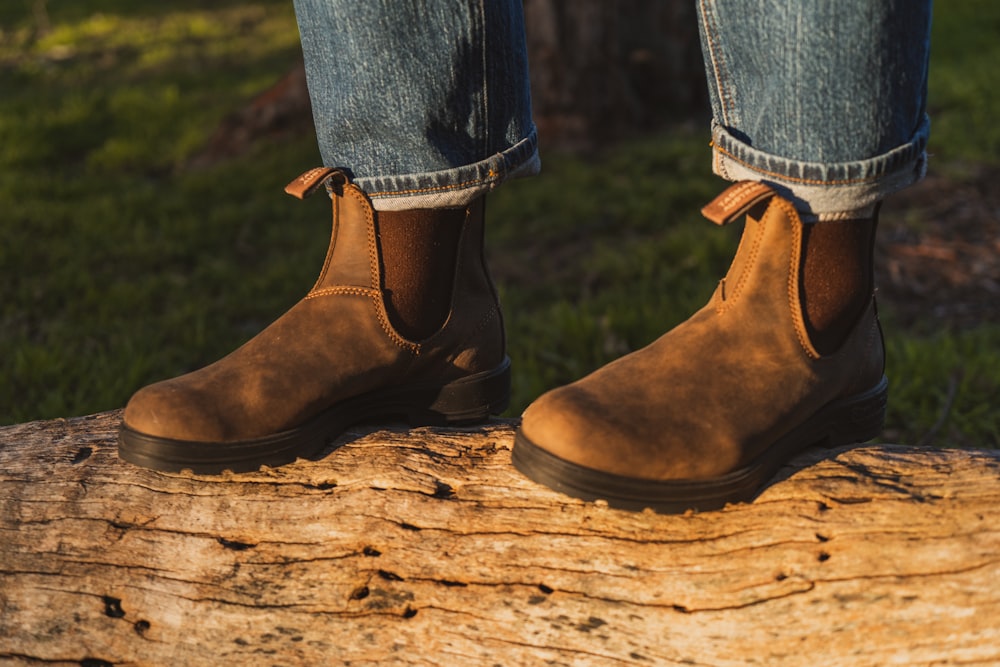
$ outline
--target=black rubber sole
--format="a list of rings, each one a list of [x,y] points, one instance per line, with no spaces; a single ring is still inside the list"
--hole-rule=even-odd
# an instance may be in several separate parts
[[[506,359],[499,367],[441,386],[404,386],[387,388],[341,402],[299,427],[261,438],[227,442],[208,442],[177,440],[152,436],[134,430],[123,424],[119,433],[118,456],[128,462],[158,471],[175,472],[190,470],[196,474],[219,474],[225,471],[248,472],[257,470],[264,465],[274,467],[290,463],[299,458],[314,458],[323,451],[352,424],[372,420],[402,420],[413,426],[470,424],[484,421],[508,408],[510,394],[510,360]]]
[[[705,511],[719,509],[730,503],[747,502],[754,498],[781,467],[795,455],[812,446],[833,447],[866,441],[878,437],[884,423],[888,393],[888,381],[884,376],[876,386],[865,392],[830,404],[774,443],[749,465],[720,477],[695,480],[653,480],[616,475],[578,465],[551,454],[526,438],[520,431],[516,434],[512,457],[514,467],[531,480],[567,495],[588,501],[605,500],[611,507],[634,511],[648,509],[667,514],[683,513],[689,510]]]

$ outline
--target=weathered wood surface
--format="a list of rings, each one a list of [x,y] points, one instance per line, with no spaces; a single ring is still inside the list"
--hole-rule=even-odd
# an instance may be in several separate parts
[[[933,450],[884,445],[807,452],[752,504],[679,517],[627,513],[567,499],[523,479],[508,465],[513,426],[509,421],[471,429],[355,429],[329,457],[256,473],[215,478],[144,471],[116,460],[114,441],[119,412],[0,428],[0,665],[50,665],[392,665],[963,665],[1000,663],[1000,452]]]

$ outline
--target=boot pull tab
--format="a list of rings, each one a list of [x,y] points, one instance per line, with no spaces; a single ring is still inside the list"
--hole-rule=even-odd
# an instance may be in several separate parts
[[[728,224],[745,214],[752,207],[776,194],[768,185],[754,181],[740,181],[730,186],[708,204],[701,209],[701,213],[712,222],[720,226]]]
[[[336,179],[339,185],[348,182],[347,176],[342,169],[331,167],[319,167],[310,170],[300,175],[285,187],[285,192],[301,200],[313,194],[316,190],[330,181]]]

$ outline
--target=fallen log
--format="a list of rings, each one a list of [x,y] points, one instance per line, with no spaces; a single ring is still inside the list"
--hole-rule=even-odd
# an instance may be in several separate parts
[[[922,449],[883,444],[807,452],[785,468],[755,502],[708,513],[673,516],[624,512],[569,499],[524,480],[509,464],[514,423],[506,420],[468,429],[356,428],[337,443],[338,449],[320,459],[256,473],[210,477],[148,471],[120,462],[114,453],[119,411],[87,417],[0,427],[0,664],[9,665],[498,665],[963,665],[1000,663],[1000,451]]]

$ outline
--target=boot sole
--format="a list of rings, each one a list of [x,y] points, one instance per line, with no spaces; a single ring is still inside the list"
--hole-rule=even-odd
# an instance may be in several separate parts
[[[781,467],[797,454],[812,446],[834,447],[867,441],[878,436],[884,423],[888,393],[888,381],[884,375],[878,384],[866,392],[829,404],[767,448],[765,452],[747,466],[716,478],[693,480],[654,480],[622,476],[585,467],[557,457],[527,439],[520,431],[516,434],[512,457],[513,466],[531,480],[570,496],[589,501],[604,500],[611,507],[634,511],[648,509],[665,514],[683,513],[689,510],[705,511],[719,509],[730,503],[747,502],[754,498]]]
[[[387,388],[340,402],[299,427],[261,438],[224,442],[185,441],[153,436],[136,431],[123,424],[119,433],[118,448],[119,457],[128,462],[158,471],[173,472],[189,470],[196,474],[219,474],[227,470],[235,473],[256,471],[263,465],[274,467],[290,463],[299,458],[314,458],[324,450],[352,424],[377,419],[386,421],[400,419],[413,426],[473,424],[484,421],[506,409],[510,398],[510,359],[493,370],[480,373],[443,385],[414,385]]]

